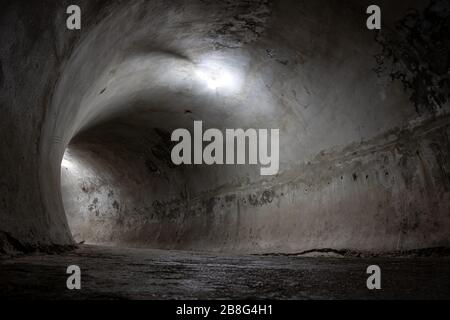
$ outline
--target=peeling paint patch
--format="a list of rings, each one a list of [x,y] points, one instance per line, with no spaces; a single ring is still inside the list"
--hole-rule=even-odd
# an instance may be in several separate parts
[[[118,200],[115,200],[112,205],[114,209],[119,210],[119,206],[120,207],[118,202],[116,201]]]

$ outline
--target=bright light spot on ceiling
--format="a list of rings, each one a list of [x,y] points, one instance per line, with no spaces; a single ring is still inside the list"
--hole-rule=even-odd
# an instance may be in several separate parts
[[[207,72],[203,70],[198,70],[197,75],[201,80],[205,82],[210,89],[215,90],[219,88],[227,87],[231,87],[233,84],[233,79],[230,73],[226,72],[227,71],[215,72]]]
[[[216,61],[211,61],[199,64],[195,72],[198,79],[202,81],[209,89],[213,90],[217,90],[234,91],[240,88],[241,84],[241,78],[238,73],[230,68],[228,68]]]

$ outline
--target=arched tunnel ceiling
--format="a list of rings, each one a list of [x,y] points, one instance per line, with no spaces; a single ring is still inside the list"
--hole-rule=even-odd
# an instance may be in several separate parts
[[[163,122],[167,132],[179,127],[191,127],[193,119],[205,121],[209,127],[266,127],[283,129],[282,154],[292,154],[281,159],[287,164],[298,163],[329,147],[340,146],[378,134],[397,124],[408,109],[392,108],[392,105],[405,104],[406,97],[398,97],[399,90],[391,89],[386,93],[378,87],[376,76],[372,73],[373,38],[356,26],[358,22],[341,18],[360,8],[352,4],[343,7],[337,4],[322,6],[313,4],[273,3],[266,1],[237,2],[226,3],[202,2],[169,4],[162,2],[138,3],[131,7],[119,7],[91,31],[74,52],[63,74],[54,97],[54,108],[58,111],[56,134],[67,142],[80,131],[109,119],[125,117],[131,122],[152,128]],[[229,75],[228,84],[213,90],[201,73],[209,77]],[[390,119],[383,118],[381,107],[390,113]],[[292,16],[293,7],[298,10],[296,21]],[[353,65],[350,74],[347,67]],[[324,37],[333,38],[325,42]],[[291,32],[284,32],[288,26]]]

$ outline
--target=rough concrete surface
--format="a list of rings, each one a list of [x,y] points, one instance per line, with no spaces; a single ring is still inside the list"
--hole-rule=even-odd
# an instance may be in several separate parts
[[[332,299],[447,299],[450,294],[450,277],[449,258],[375,258],[321,257],[222,255],[176,251],[85,246],[81,246],[78,250],[62,255],[34,255],[0,262],[1,271],[0,278],[0,297],[10,299],[107,299],[188,299]],[[373,264],[379,265],[383,269],[382,290],[369,291],[366,286],[367,275],[366,268]],[[73,263],[81,267],[82,290],[71,291],[66,288],[66,268]]]

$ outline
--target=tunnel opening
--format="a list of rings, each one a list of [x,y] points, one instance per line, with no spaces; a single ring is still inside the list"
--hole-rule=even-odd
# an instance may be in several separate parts
[[[126,119],[118,119],[95,127],[80,133],[72,140],[65,152],[61,165],[61,186],[62,198],[69,225],[75,241],[87,243],[120,246],[149,246],[164,247],[173,245],[172,232],[166,228],[176,229],[169,223],[164,226],[164,218],[156,209],[164,203],[178,200],[183,197],[180,183],[183,179],[180,170],[170,162],[170,145],[166,145],[167,132],[160,129],[144,128],[126,123]]]

